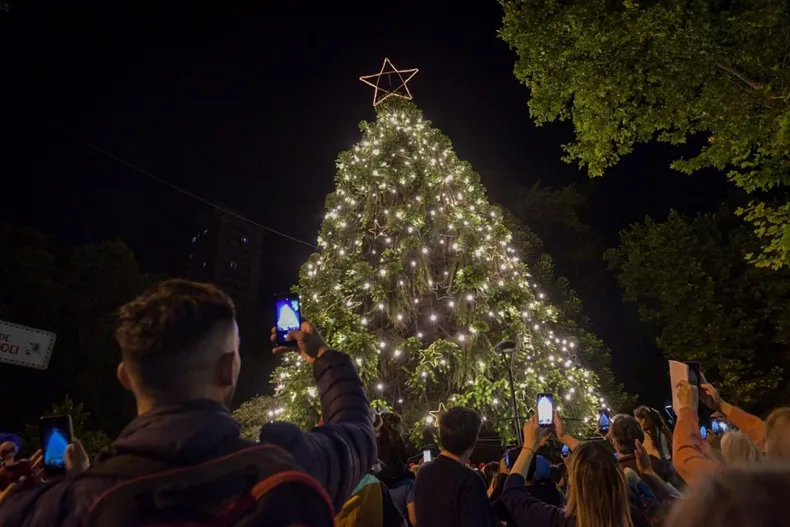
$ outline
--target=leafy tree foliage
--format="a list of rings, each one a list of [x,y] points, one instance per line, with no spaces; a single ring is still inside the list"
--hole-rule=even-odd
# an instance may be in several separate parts
[[[271,396],[258,395],[243,403],[233,412],[233,416],[241,423],[242,429],[241,433],[242,437],[252,440],[259,440],[261,426],[267,422],[275,420],[282,412],[275,398]]]
[[[540,289],[504,221],[502,210],[488,202],[477,172],[454,155],[450,140],[429,124],[413,104],[397,101],[377,107],[377,122],[361,124],[363,138],[351,150],[340,154],[337,163],[336,191],[327,197],[327,212],[319,237],[320,251],[313,254],[301,269],[298,289],[302,298],[304,314],[322,328],[330,344],[354,357],[373,403],[400,412],[418,444],[424,427],[433,423],[441,406],[464,405],[476,408],[502,437],[511,437],[508,381],[504,362],[493,346],[503,339],[516,339],[520,344],[513,361],[517,396],[524,416],[539,392],[553,392],[558,404],[581,430],[604,402],[597,389],[598,373],[579,360],[583,354],[604,352],[579,349],[578,337],[556,328],[559,313]],[[284,419],[312,427],[318,418],[318,400],[310,367],[291,354],[273,374]]]
[[[729,180],[752,195],[753,201],[737,211],[751,222],[763,245],[745,255],[758,265],[776,269],[790,262],[790,205],[786,198],[786,186],[790,181],[790,5],[784,0],[529,0],[501,0],[505,13],[500,35],[519,53],[514,74],[531,89],[530,111],[538,124],[559,120],[572,121],[577,139],[566,147],[566,159],[587,167],[591,176],[598,176],[633,150],[635,144],[656,140],[679,145],[698,133],[708,139],[694,158],[676,160],[671,166],[687,174],[709,167],[728,172]]]
[[[31,227],[0,226],[0,245],[3,249],[3,257],[0,261],[0,319],[56,332],[57,339],[48,370],[40,371],[0,363],[3,386],[8,392],[23,395],[21,400],[12,401],[4,417],[11,422],[25,422],[68,393],[86,405],[93,427],[115,433],[134,415],[133,401],[116,380],[115,371],[121,355],[114,340],[114,315],[118,307],[151,285],[152,279],[141,271],[132,251],[122,241],[108,241],[76,247],[72,252],[63,252],[45,235]]]
[[[730,208],[724,207],[714,214],[684,217],[673,211],[663,223],[648,218],[621,232],[619,247],[607,251],[606,258],[624,290],[624,300],[637,302],[641,318],[656,328],[658,344],[670,359],[701,361],[706,375],[726,396],[743,404],[759,401],[768,407],[788,400],[786,373],[790,363],[790,309],[790,271],[774,271],[749,265],[743,256],[760,243],[753,233],[733,216]]]

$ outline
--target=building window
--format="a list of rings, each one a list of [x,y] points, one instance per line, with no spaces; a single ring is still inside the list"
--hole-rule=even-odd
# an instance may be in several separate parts
[[[241,239],[241,243],[245,245],[248,243],[248,238],[246,236],[242,236]]]

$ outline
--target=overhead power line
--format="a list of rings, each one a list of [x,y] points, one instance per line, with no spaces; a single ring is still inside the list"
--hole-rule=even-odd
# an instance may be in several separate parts
[[[271,233],[312,248],[317,249],[316,245],[287,234],[254,221],[235,212],[210,201],[194,193],[157,176],[146,170],[106,150],[101,148],[68,130],[58,126],[61,131],[84,145],[112,159],[157,182],[226,214],[242,220]]]

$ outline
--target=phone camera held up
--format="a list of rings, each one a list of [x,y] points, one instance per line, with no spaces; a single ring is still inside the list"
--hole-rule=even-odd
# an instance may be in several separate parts
[[[73,434],[72,421],[69,415],[64,416],[44,417],[40,420],[39,427],[44,465],[46,472],[49,477],[56,475],[65,473],[66,469],[66,450],[68,446],[73,440]]]
[[[547,428],[552,426],[553,422],[553,395],[549,393],[542,393],[537,395],[537,403],[538,423],[541,428]]]
[[[275,308],[276,324],[277,342],[278,346],[296,346],[296,341],[287,341],[287,336],[290,331],[295,331],[301,329],[301,309],[299,296],[294,293],[290,294],[275,295]]]
[[[599,412],[598,427],[598,431],[602,436],[608,433],[610,425],[610,416],[608,410],[604,409],[600,409]]]

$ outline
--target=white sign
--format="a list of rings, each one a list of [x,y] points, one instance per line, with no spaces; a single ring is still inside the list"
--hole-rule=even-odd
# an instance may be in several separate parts
[[[47,369],[57,335],[54,333],[5,321],[0,321],[0,361],[20,366],[44,370]]]

